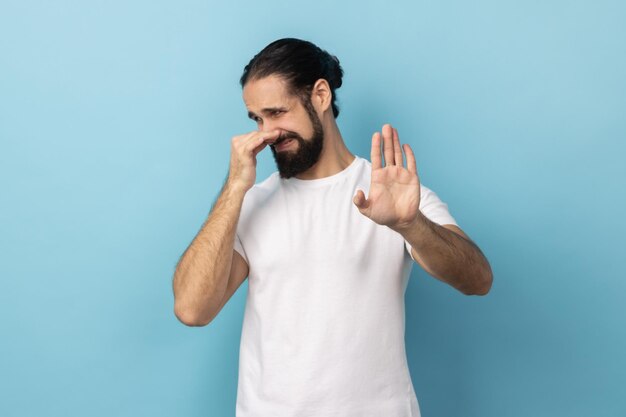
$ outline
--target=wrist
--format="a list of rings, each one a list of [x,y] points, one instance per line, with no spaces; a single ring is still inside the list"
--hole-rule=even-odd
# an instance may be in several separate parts
[[[406,238],[408,233],[412,233],[420,230],[427,226],[428,219],[418,210],[416,217],[412,220],[408,222],[400,223],[396,225],[389,227],[393,230],[401,234]]]
[[[223,193],[234,197],[238,196],[242,198],[251,187],[247,185],[229,178],[225,183]]]

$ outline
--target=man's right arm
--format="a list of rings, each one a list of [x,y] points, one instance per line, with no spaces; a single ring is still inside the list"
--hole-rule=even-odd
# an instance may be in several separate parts
[[[235,268],[234,272],[246,275],[230,277],[233,264],[233,253],[235,234],[245,192],[241,189],[235,188],[226,183],[209,216],[198,233],[181,258],[176,268],[173,284],[175,300],[175,314],[180,321],[189,326],[203,326],[209,323],[217,314],[221,308],[229,279],[242,281],[248,273],[248,268]]]
[[[245,194],[256,181],[256,155],[270,143],[276,140],[280,132],[276,131],[264,132],[257,131],[232,138],[230,169],[228,178],[206,221],[177,264],[173,281],[173,287],[175,300],[174,311],[177,318],[188,326],[204,326],[212,320],[248,274],[248,266],[239,254],[234,254],[234,240]]]

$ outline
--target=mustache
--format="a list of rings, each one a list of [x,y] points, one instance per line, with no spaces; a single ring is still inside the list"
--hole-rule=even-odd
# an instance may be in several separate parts
[[[302,140],[301,136],[294,132],[284,132],[286,133],[282,133],[272,145],[273,146],[275,146],[279,144],[284,141],[289,139]]]

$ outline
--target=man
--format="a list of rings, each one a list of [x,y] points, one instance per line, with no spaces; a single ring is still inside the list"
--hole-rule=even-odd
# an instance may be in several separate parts
[[[414,260],[429,273],[465,294],[487,294],[492,284],[492,274],[488,261],[467,235],[460,229],[437,194],[419,183],[414,154],[408,143],[401,146],[397,130],[388,124],[372,136],[371,161],[355,156],[347,149],[335,120],[339,113],[334,91],[341,86],[343,73],[337,58],[307,41],[283,38],[268,45],[246,65],[241,81],[248,114],[257,124],[257,131],[232,138],[229,176],[207,220],[180,260],[174,276],[175,314],[185,325],[206,326],[218,313],[246,278],[250,278],[241,339],[236,416],[261,416],[349,416],[404,417],[421,415],[407,366],[404,339],[404,294]],[[269,145],[279,170],[256,185],[256,155]]]

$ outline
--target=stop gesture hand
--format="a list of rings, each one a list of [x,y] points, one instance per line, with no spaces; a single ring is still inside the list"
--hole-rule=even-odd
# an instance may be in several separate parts
[[[382,162],[381,151],[381,132],[373,133],[371,153],[371,183],[367,199],[362,190],[358,190],[352,201],[361,213],[378,224],[387,226],[394,230],[399,231],[409,228],[420,219],[419,205],[420,201],[420,184],[414,154],[408,143],[401,146],[397,130],[389,124],[385,124],[382,129],[382,138],[384,153],[384,167]],[[406,155],[406,168],[403,161],[403,148]]]

